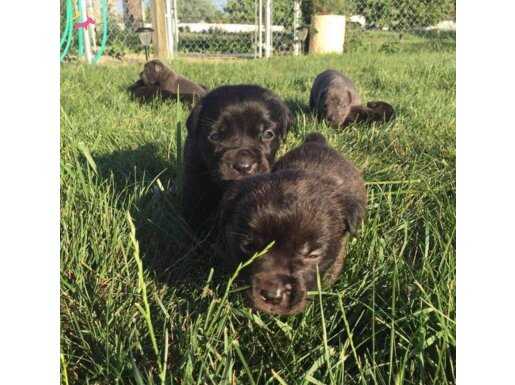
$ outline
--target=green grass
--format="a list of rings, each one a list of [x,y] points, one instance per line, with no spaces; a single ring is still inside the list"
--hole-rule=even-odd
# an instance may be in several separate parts
[[[124,88],[137,77],[139,68],[133,65],[107,66],[63,65],[61,84],[61,358],[62,384],[409,384],[454,384],[455,377],[455,51],[426,49],[410,52],[363,52],[350,55],[321,57],[285,57],[262,61],[198,62],[177,61],[170,63],[178,72],[209,86],[252,81],[270,88],[286,99],[298,118],[281,152],[295,147],[309,131],[321,131],[331,144],[364,170],[369,196],[368,217],[360,236],[350,244],[349,256],[340,279],[330,290],[313,293],[313,303],[304,314],[292,317],[275,317],[248,310],[236,288],[228,286],[230,278],[208,268],[221,254],[214,253],[202,240],[196,241],[184,230],[178,208],[181,178],[180,142],[184,140],[187,111],[171,103],[141,106],[129,100]],[[397,108],[398,118],[392,123],[367,127],[355,125],[339,133],[314,120],[305,110],[313,76],[329,67],[340,69],[354,79],[364,100],[387,100]]]

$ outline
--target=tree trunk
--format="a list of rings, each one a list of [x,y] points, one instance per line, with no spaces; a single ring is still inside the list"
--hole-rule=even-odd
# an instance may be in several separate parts
[[[127,27],[131,27],[136,28],[143,26],[143,9],[141,0],[123,0],[124,16],[124,20]]]

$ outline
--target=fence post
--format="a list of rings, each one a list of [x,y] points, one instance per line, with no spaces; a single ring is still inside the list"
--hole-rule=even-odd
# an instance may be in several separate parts
[[[172,14],[173,10],[172,1],[170,0],[166,0],[165,5],[166,9],[165,10],[166,30],[166,34],[169,54],[172,59],[175,55],[174,38],[173,34],[174,28],[173,29],[174,20]]]
[[[267,58],[271,57],[272,53],[272,0],[266,0],[265,17],[265,57]]]
[[[172,5],[173,29],[172,34],[173,32],[174,48],[174,54],[177,54],[179,41],[178,17],[178,15],[177,0],[172,0]]]
[[[299,35],[299,31],[301,23],[302,16],[300,2],[299,0],[295,0],[293,5],[294,9],[293,21],[294,41],[294,55],[296,56],[300,55],[301,51],[301,40]]]
[[[254,35],[254,42],[253,40],[254,46],[254,59],[258,57],[258,9],[258,2],[255,0],[254,3],[254,17],[255,21],[254,26],[255,24]]]
[[[90,35],[91,43],[93,50],[97,51],[96,36],[96,24],[93,24],[88,30]],[[93,0],[88,0],[87,5],[87,12],[88,16],[92,16],[96,23],[100,23],[98,22],[102,19],[96,18]]]
[[[82,28],[81,27],[82,31],[84,44],[84,48],[86,59],[88,64],[92,64],[92,54],[89,36],[89,26],[86,26]],[[85,23],[87,21],[87,17],[86,0],[80,0],[79,3],[80,10],[82,15],[82,18],[81,23]]]
[[[169,55],[166,38],[165,8],[163,2],[165,0],[152,0],[152,23],[154,30],[153,44],[156,56],[160,59],[168,59],[168,55]]]
[[[260,59],[263,55],[263,5],[262,0],[259,0],[258,3],[258,56]]]

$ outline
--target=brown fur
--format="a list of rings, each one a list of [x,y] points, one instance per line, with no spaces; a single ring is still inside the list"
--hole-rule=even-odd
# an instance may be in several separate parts
[[[191,106],[208,91],[206,87],[199,85],[184,77],[175,73],[159,60],[151,60],[145,64],[143,70],[140,74],[140,79],[130,86],[128,90],[134,97],[142,101],[148,101],[157,98],[177,100],[177,96],[183,102]]]
[[[358,105],[360,106],[352,106],[343,126],[345,126],[351,123],[361,123],[382,122],[386,122],[391,120],[395,118],[395,112],[392,106],[386,102],[380,101],[374,101],[372,102],[368,102],[366,106]]]
[[[308,303],[307,292],[317,288],[317,266],[324,286],[330,286],[337,278],[344,263],[349,235],[355,234],[364,217],[366,208],[366,190],[362,176],[353,164],[327,145],[323,136],[319,134],[310,134],[302,145],[289,152],[274,165],[272,173],[248,178],[235,182],[225,193],[221,206],[220,223],[224,238],[223,242],[230,254],[229,265],[234,266],[248,259],[271,243],[275,242],[269,251],[255,260],[249,267],[244,276],[251,286],[247,294],[253,307],[272,314],[288,315],[302,312]]]
[[[370,102],[365,106],[361,105],[361,100],[353,83],[350,79],[341,73],[335,70],[326,70],[318,75],[313,84],[310,95],[310,108],[319,118],[323,119],[336,128],[345,127],[350,124],[356,122],[366,122],[368,123],[377,121],[384,122],[394,118],[395,115],[393,107],[388,103],[380,101]]]

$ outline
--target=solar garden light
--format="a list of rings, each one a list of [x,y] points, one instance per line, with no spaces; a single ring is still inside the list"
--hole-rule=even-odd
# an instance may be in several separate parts
[[[149,56],[149,48],[152,42],[152,35],[154,31],[154,29],[149,27],[139,27],[135,32],[137,33],[141,43],[143,45],[145,52],[146,61],[148,62]]]

